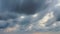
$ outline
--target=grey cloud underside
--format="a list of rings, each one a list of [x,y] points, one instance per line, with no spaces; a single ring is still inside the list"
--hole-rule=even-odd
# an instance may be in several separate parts
[[[36,10],[40,9],[41,10],[41,9],[44,9],[47,5],[45,6],[44,2],[45,3],[45,0],[38,0],[38,2],[35,1],[35,2],[33,0],[22,0],[22,3],[21,0],[15,0],[15,1],[14,0],[11,0],[9,1],[9,0],[4,1],[4,0],[1,1],[5,3],[2,3],[3,6],[2,6],[2,9],[4,9],[5,10],[6,9],[7,10],[7,9],[13,12],[16,12],[18,13],[21,14],[21,13],[27,14],[28,16],[29,14],[35,14],[36,13]],[[40,7],[43,7],[43,8]],[[14,1],[14,2],[13,1]],[[12,2],[13,2],[13,3]],[[43,2],[43,3],[42,3]]]
[[[13,27],[17,24],[21,26],[17,29],[20,29],[17,31],[22,32],[29,32],[27,31],[31,32],[31,31],[34,32],[32,31],[42,32],[51,31],[56,32],[60,31],[60,25],[58,25],[59,23],[57,21],[60,21],[60,12],[59,8],[54,8],[54,4],[53,6],[51,5],[55,3],[52,3],[56,0],[52,1],[49,5],[49,3],[45,4],[46,2],[46,0],[38,0],[38,2],[35,1],[34,3],[32,0],[0,0],[1,1],[0,6],[0,29],[3,29],[4,30],[10,27]],[[40,28],[42,27],[38,26],[38,21],[42,19],[45,15],[46,14],[51,11],[48,10],[50,9],[53,10],[54,14],[54,18],[53,18],[47,21],[49,22],[46,23],[46,27],[44,28]],[[38,14],[38,16],[36,18],[32,18],[32,15],[36,14],[37,12]],[[57,22],[57,25],[58,26],[53,28],[52,24],[55,24],[53,23]],[[31,29],[31,30],[28,29],[31,24],[33,25]],[[18,18],[22,16],[26,16],[24,17],[26,18],[22,17],[24,19]],[[47,27],[48,27],[48,28],[47,29]]]

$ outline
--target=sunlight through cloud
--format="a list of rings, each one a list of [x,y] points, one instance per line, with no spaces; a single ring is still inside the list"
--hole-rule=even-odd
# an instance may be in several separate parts
[[[53,14],[53,12],[49,12],[51,13],[48,13],[40,20],[38,22],[40,26],[44,27],[47,21],[52,18],[54,17]]]
[[[38,15],[39,14],[35,14],[31,16],[34,18],[38,16]]]
[[[19,29],[20,25],[17,24],[13,27],[8,27],[8,28],[3,31],[5,32],[12,32]]]

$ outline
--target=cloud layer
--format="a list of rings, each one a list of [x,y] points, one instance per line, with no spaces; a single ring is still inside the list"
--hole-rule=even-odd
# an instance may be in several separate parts
[[[1,1],[0,6],[0,31],[7,32],[59,32],[60,30],[60,1],[58,0],[33,0],[35,1],[29,0],[15,0],[17,1],[12,0],[8,1],[8,0],[3,1],[5,0],[0,0]],[[14,1],[14,2],[13,3],[13,1]]]

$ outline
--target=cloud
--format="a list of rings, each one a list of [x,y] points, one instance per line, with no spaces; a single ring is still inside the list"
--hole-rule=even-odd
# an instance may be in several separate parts
[[[8,7],[7,6],[6,7],[4,6],[4,7],[2,6],[3,7],[3,11],[0,11],[0,29],[2,29],[4,31],[8,33],[8,32],[11,32],[13,34],[14,32],[18,32],[19,31],[19,33],[18,34],[21,32],[37,32],[37,34],[40,34],[40,33],[38,33],[38,32],[47,32],[47,31],[50,32],[51,31],[51,32],[59,32],[60,31],[60,23],[58,21],[60,21],[60,9],[59,9],[59,3],[58,0],[57,0],[57,2],[54,0],[53,1],[52,0],[50,1],[50,0],[47,0],[45,1],[45,0],[40,0],[40,1],[34,0],[34,2],[32,2],[32,0],[29,0],[29,1],[27,0],[27,1],[21,1],[22,0],[16,1],[17,4],[15,4],[15,2],[13,2],[14,0],[12,1],[12,0],[10,0],[10,2],[12,1],[13,4],[10,3],[7,3],[10,4],[10,6],[8,5]],[[19,3],[19,1],[21,1],[21,2]],[[5,1],[3,5],[5,4]],[[44,34],[44,33],[41,33]],[[20,5],[20,4],[22,4]],[[5,9],[5,8],[7,8]],[[2,1],[3,2],[3,1]],[[30,2],[31,2],[31,3]],[[13,5],[13,6],[12,6]],[[14,5],[15,5],[15,6]],[[14,7],[13,7],[14,6]],[[34,33],[35,34],[35,33]]]
[[[17,2],[15,3],[17,5],[15,6],[13,8],[11,7],[11,11],[16,12],[21,14],[26,14],[26,15],[29,15],[29,14],[35,14],[39,8],[39,10],[43,10],[45,8],[45,4],[44,5],[45,1],[42,0],[37,0],[37,2],[35,2],[31,0],[28,1],[28,0],[25,1],[22,1],[21,3],[20,2]],[[14,4],[13,5],[11,4],[13,6]],[[20,0],[21,1],[21,0]],[[43,3],[42,2],[43,2]],[[18,3],[18,4],[17,4]],[[9,7],[10,7],[10,6]],[[9,8],[10,9],[10,8]]]
[[[12,32],[18,30],[19,30],[20,25],[16,24],[15,26],[6,28],[4,31],[5,32]]]
[[[0,20],[0,29],[4,29],[8,27],[9,23],[8,23],[5,21]]]

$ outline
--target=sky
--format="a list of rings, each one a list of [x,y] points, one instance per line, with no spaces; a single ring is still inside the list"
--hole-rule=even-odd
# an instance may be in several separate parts
[[[0,34],[60,34],[59,31],[60,33],[60,0],[0,0]]]

